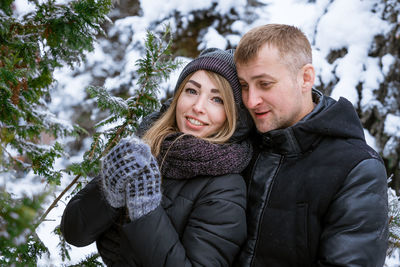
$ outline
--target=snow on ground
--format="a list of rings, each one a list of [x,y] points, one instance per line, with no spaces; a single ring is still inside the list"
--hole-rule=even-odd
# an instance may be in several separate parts
[[[400,254],[399,250],[395,250],[391,256],[387,257],[386,261],[384,266],[387,267],[399,267],[400,265]]]
[[[284,23],[294,25],[303,30],[310,40],[313,46],[314,65],[318,74],[317,83],[326,83],[333,79],[335,74],[339,80],[331,95],[336,99],[343,96],[349,99],[356,106],[359,100],[355,87],[360,80],[365,83],[364,100],[360,106],[369,104],[374,102],[373,92],[394,60],[392,55],[385,56],[381,61],[368,57],[368,50],[374,35],[389,31],[389,25],[381,19],[379,12],[370,12],[375,1],[349,0],[320,0],[314,3],[304,0],[261,0],[265,5],[254,10],[258,18],[250,24],[244,21],[238,20],[232,24],[232,29],[240,33],[223,38],[213,26],[205,30],[205,35],[200,44],[199,49],[210,47],[226,48],[228,39],[234,46],[239,40],[241,35],[252,27],[268,23]],[[238,14],[245,14],[247,1],[243,0],[237,1],[217,1],[207,0],[203,1],[177,0],[164,1],[152,0],[140,0],[144,16],[138,17],[134,16],[121,19],[115,22],[108,36],[116,32],[133,30],[135,33],[131,42],[127,48],[124,68],[121,75],[116,78],[108,78],[105,82],[105,87],[109,89],[116,88],[121,84],[129,81],[130,73],[136,69],[134,64],[141,55],[135,48],[135,42],[143,43],[147,28],[156,20],[162,19],[176,10],[185,15],[189,14],[193,10],[211,7],[213,2],[218,2],[216,10],[222,13],[228,13],[231,8],[235,9]],[[68,107],[81,102],[85,98],[84,89],[91,81],[90,75],[81,75],[74,78],[70,69],[64,68],[56,72],[56,78],[58,82],[58,88],[64,88],[53,93],[52,110],[57,113],[65,119],[71,115],[67,112],[58,112],[61,110],[68,111]],[[51,232],[59,223],[66,202],[62,201],[47,217],[49,221],[44,222],[38,230],[38,234],[51,251],[51,258],[40,259],[39,266],[58,266],[62,264],[57,250],[58,239]],[[110,68],[116,68],[113,59],[102,51],[100,45],[95,45],[95,51],[88,55],[89,65],[97,67],[96,72],[103,72]],[[76,263],[86,255],[97,250],[93,245],[83,248],[72,247],[71,253],[72,261],[66,264]],[[399,120],[397,116],[387,117],[385,124],[385,132],[399,134]],[[332,49],[341,49],[347,48],[348,53],[343,57],[330,64],[326,61],[327,56]],[[26,0],[17,0],[16,5],[18,16],[32,8]],[[386,266],[400,266],[399,251],[395,251],[391,257],[387,259]],[[169,85],[163,84],[162,88],[173,87],[179,73],[179,70],[172,75]],[[375,139],[366,131],[367,143],[376,148]],[[24,179],[25,187],[36,191],[33,180],[31,184],[28,179]],[[127,43],[129,39],[127,35],[120,35],[120,43]],[[73,177],[65,177],[61,189]],[[81,155],[72,160],[79,162]],[[382,72],[379,64],[383,65]],[[187,21],[192,19],[189,15]]]

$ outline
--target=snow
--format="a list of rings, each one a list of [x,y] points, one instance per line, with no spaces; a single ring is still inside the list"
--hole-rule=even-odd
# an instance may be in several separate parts
[[[394,137],[400,138],[400,116],[397,116],[392,114],[388,114],[387,118],[386,116],[384,131],[387,135],[392,136],[396,136]]]
[[[190,0],[182,1],[177,0],[171,1],[155,1],[141,0],[140,4],[143,11],[143,16],[150,21],[154,21],[161,20],[166,17],[174,11],[177,11],[181,13],[181,15],[185,15],[194,10],[200,10],[209,8],[214,2],[218,2],[218,7],[217,5],[216,11],[220,13],[227,13],[231,8],[236,7],[244,7],[248,4],[246,0],[234,0],[216,1],[212,0],[194,1],[188,1]]]
[[[231,25],[231,29],[236,32],[245,32],[246,27],[246,23],[242,21],[238,20],[232,23],[234,24]]]
[[[400,259],[400,254],[399,250],[395,250],[393,254],[389,257],[388,256],[385,263],[385,267],[391,267],[389,266],[395,267],[399,267]]]
[[[368,130],[364,129],[364,133],[366,141],[366,143],[376,151],[379,151],[379,149],[376,143],[376,141],[374,137],[370,134]]]
[[[272,0],[267,0],[265,1],[260,1],[266,4],[265,8],[259,10],[258,15],[261,17],[257,21],[250,26],[250,28],[268,23],[281,23],[286,24],[293,25],[301,29],[309,39],[311,41],[313,36],[316,23],[324,8],[328,0],[323,0],[319,1],[315,4],[309,3],[307,1],[285,0],[280,1]],[[304,15],[298,15],[300,14],[306,14]]]
[[[383,110],[380,103],[376,100],[374,92],[379,89],[379,84],[388,72],[395,59],[393,55],[387,54],[380,61],[367,55],[374,36],[379,33],[383,34],[391,28],[382,19],[379,12],[372,12],[375,1],[349,0],[320,0],[314,3],[304,0],[260,0],[264,5],[254,9],[255,19],[250,22],[245,18],[233,22],[231,28],[234,33],[223,37],[213,26],[204,29],[204,34],[198,48],[218,47],[224,49],[229,44],[236,45],[244,33],[255,26],[271,23],[284,23],[296,26],[303,30],[312,43],[313,49],[313,63],[317,72],[317,84],[338,80],[331,94],[332,98],[347,97],[356,107],[367,108],[374,105]],[[216,11],[227,15],[233,9],[238,14],[245,14],[248,9],[246,0],[205,0],[201,1],[179,0],[164,1],[152,0],[141,0],[141,16],[133,16],[116,20],[108,34],[110,38],[118,33],[120,45],[126,46],[126,55],[124,59],[118,60],[102,49],[102,43],[95,44],[95,49],[87,57],[86,65],[92,66],[94,75],[103,76],[108,73],[120,72],[120,76],[108,77],[105,81],[104,87],[110,90],[118,88],[123,84],[129,84],[135,91],[135,82],[132,78],[132,74],[137,68],[135,63],[142,55],[138,47],[143,46],[146,29],[155,24],[161,26],[161,22],[170,21],[174,32],[176,25],[170,18],[174,11],[186,16],[183,23],[192,21],[194,16],[188,13],[196,10],[207,9],[217,2]],[[71,107],[82,102],[86,96],[85,89],[92,81],[92,74],[75,75],[73,71],[67,67],[56,70],[57,89],[54,93],[50,109],[59,116],[59,119],[67,120],[73,115]],[[48,216],[48,220],[41,224],[37,233],[51,251],[51,258],[40,259],[39,266],[61,266],[61,261],[57,250],[58,238],[51,233],[58,224],[67,201],[63,200]],[[393,148],[400,136],[400,116],[389,114],[385,121],[385,132],[390,138],[383,151],[383,155],[393,153]],[[37,182],[31,173],[26,178],[14,180],[12,187],[16,194],[39,192],[43,185]],[[75,264],[86,255],[96,251],[95,245],[82,248],[72,247],[70,264]],[[163,97],[166,90],[173,89],[180,73],[180,69],[172,73],[169,81],[162,83],[159,97]],[[26,0],[15,0],[16,16],[21,17],[24,13],[32,11],[32,5]],[[347,48],[347,54],[331,63],[326,60],[331,50],[337,50]],[[386,266],[399,266],[399,254],[396,250],[392,257],[387,259]],[[368,145],[378,150],[375,140],[369,132],[364,130]],[[360,81],[364,84],[361,103],[356,87]],[[72,178],[65,176],[59,189],[63,189]],[[77,162],[82,161],[82,154],[64,161]],[[57,163],[61,169],[65,162],[61,160]],[[185,62],[191,59],[181,58]],[[13,183],[7,181],[8,187]]]
[[[384,75],[387,75],[390,69],[391,65],[395,62],[395,58],[391,54],[387,54],[382,57],[382,71]]]
[[[72,73],[68,67],[65,67],[61,69],[57,69],[54,73],[54,77],[57,81],[58,85],[61,90],[57,90],[58,97],[53,97],[52,101],[49,108],[52,110],[58,110],[64,106],[72,106],[77,104],[81,102],[86,96],[84,89],[89,85],[92,80],[92,76],[88,73],[77,76],[72,76]]]
[[[222,36],[214,29],[209,27],[207,32],[204,36],[202,43],[199,45],[198,50],[203,50],[207,48],[214,47],[225,50],[227,47],[227,40]]]
[[[393,136],[392,135],[386,143],[384,147],[382,152],[384,157],[388,158],[394,153],[395,153],[397,145],[398,147],[398,142],[399,142],[396,137]],[[396,155],[392,155],[394,156],[396,156]]]
[[[323,54],[328,55],[331,49],[339,49],[346,47],[348,52],[343,58],[335,61],[336,70],[336,74],[340,80],[335,87],[331,94],[334,99],[338,99],[340,96],[344,96],[351,102],[356,105],[359,99],[356,87],[359,80],[358,75],[362,73],[368,59],[368,51],[371,42],[374,36],[379,33],[383,33],[389,29],[389,25],[379,17],[370,12],[374,3],[371,1],[357,1],[338,0],[332,2],[328,8],[328,12],[320,19],[318,27],[318,34],[316,38],[316,47],[323,52]]]
[[[333,70],[334,70],[334,66],[330,64],[329,63],[324,57],[321,51],[316,49],[315,48],[312,52],[313,59],[313,63],[316,73],[320,74],[316,77],[316,85],[320,85],[322,81],[323,84],[327,84],[334,79],[334,75]]]
[[[14,15],[19,18],[23,16],[25,14],[31,12],[35,10],[35,5],[31,3],[30,3],[26,0],[16,0],[14,1],[15,9]]]

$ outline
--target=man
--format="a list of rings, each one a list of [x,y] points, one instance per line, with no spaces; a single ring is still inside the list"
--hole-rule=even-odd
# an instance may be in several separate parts
[[[383,266],[386,254],[388,233],[387,174],[382,161],[378,154],[366,144],[361,123],[351,103],[342,97],[337,101],[312,89],[315,78],[310,43],[302,32],[294,26],[271,24],[254,28],[243,36],[235,52],[235,59],[242,88],[243,101],[256,124],[255,146],[258,150],[249,171],[248,190],[248,239],[239,257],[239,266],[363,266]]]

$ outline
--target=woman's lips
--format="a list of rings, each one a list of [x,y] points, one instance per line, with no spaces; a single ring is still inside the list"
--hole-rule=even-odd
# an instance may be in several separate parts
[[[188,127],[195,129],[199,129],[203,127],[204,126],[208,125],[208,124],[196,118],[190,116],[186,116],[186,123]]]

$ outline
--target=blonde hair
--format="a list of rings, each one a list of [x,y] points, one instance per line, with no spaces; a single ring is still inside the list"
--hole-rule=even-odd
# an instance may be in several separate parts
[[[151,151],[154,156],[159,156],[161,145],[165,137],[170,133],[179,132],[176,121],[176,110],[177,102],[187,82],[194,73],[191,73],[186,77],[177,90],[170,106],[167,110],[153,125],[149,130],[147,130],[143,137],[144,141],[149,144]],[[234,132],[236,128],[237,113],[232,89],[228,81],[222,76],[211,71],[204,70],[212,81],[216,84],[220,91],[224,104],[224,108],[227,119],[221,129],[216,133],[211,136],[204,137],[203,139],[213,143],[223,143],[227,142]]]
[[[275,48],[279,51],[280,57],[293,73],[297,73],[298,70],[305,65],[312,62],[312,51],[310,43],[304,33],[296,27],[283,24],[268,24],[254,28],[245,34],[241,39],[235,51],[234,58],[236,64],[245,64],[247,63],[256,57],[259,51],[265,44]]]

